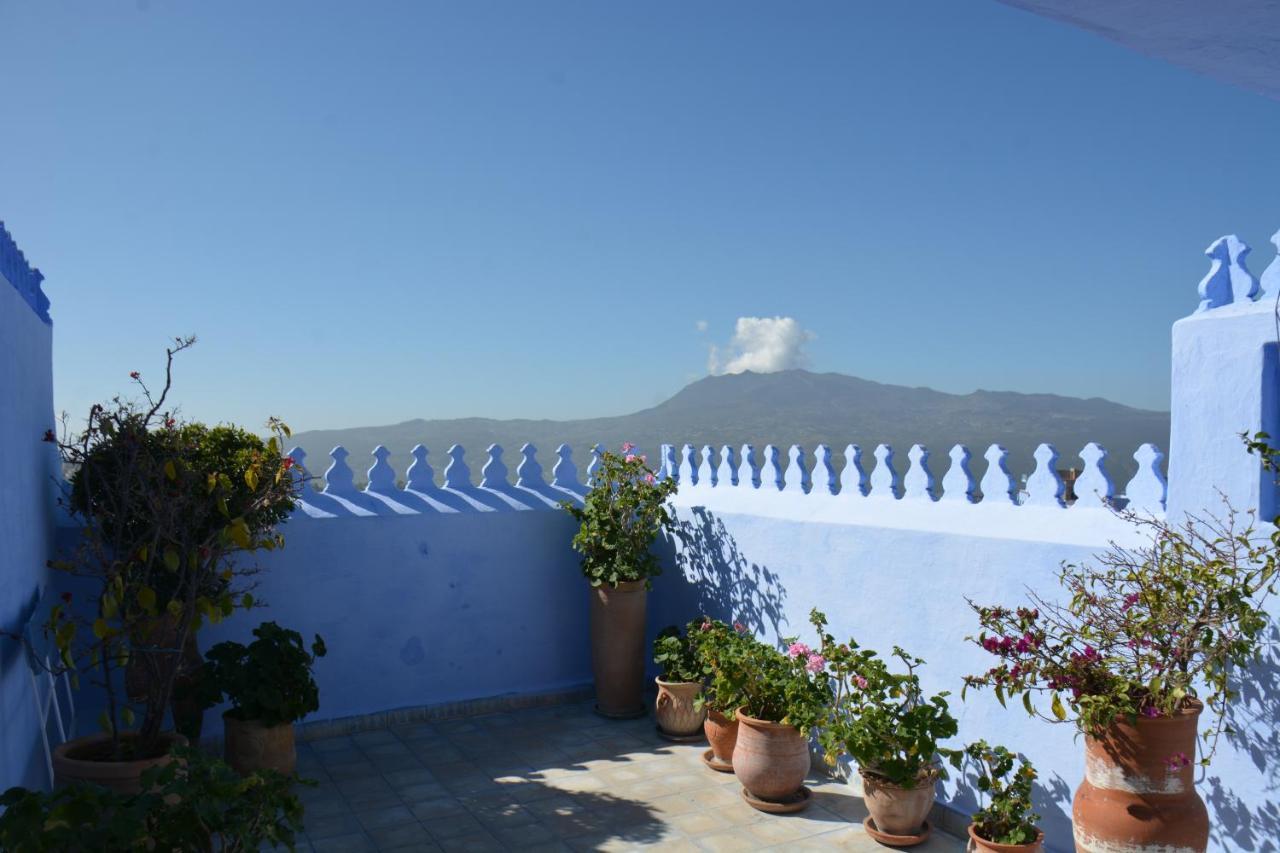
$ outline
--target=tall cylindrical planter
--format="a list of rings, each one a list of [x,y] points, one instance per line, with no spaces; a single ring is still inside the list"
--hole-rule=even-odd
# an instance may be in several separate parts
[[[682,739],[695,737],[702,731],[705,714],[705,709],[696,709],[695,704],[703,686],[700,682],[667,682],[655,677],[658,690],[655,705],[655,717],[660,730],[666,736]]]
[[[1207,809],[1194,787],[1197,725],[1203,706],[1197,702],[1173,717],[1120,719],[1101,736],[1085,735],[1086,777],[1075,793],[1073,804],[1073,832],[1078,853],[1135,853],[1152,850],[1206,851],[1209,833]]]
[[[257,720],[241,720],[227,714],[223,714],[224,726],[224,757],[227,763],[241,775],[247,775],[255,771],[269,769],[288,776],[292,775],[296,767],[296,751],[294,726],[291,722],[268,726]]]
[[[590,622],[592,657],[598,712],[604,716],[616,718],[631,718],[645,715],[646,711],[642,696],[644,672],[646,589],[643,581],[621,583],[616,588],[604,585],[590,589]]]
[[[753,718],[739,710],[736,714],[739,726],[732,762],[734,771],[749,796],[748,801],[757,800],[766,803],[784,803],[794,800],[801,791],[805,777],[810,769],[809,741],[793,726]]]

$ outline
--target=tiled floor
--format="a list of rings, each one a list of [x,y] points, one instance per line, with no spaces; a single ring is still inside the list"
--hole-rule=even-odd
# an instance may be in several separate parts
[[[299,774],[319,781],[318,787],[301,789],[306,808],[304,851],[480,851],[501,850],[610,851],[655,846],[665,850],[887,850],[866,837],[859,823],[866,811],[844,785],[815,777],[807,783],[815,794],[808,809],[797,815],[771,817],[744,804],[733,776],[706,770],[698,758],[707,745],[676,745],[659,738],[650,719],[625,722],[607,721],[593,714],[588,703],[434,722],[299,743]],[[914,850],[924,853],[960,853],[962,842],[935,831],[934,837]]]

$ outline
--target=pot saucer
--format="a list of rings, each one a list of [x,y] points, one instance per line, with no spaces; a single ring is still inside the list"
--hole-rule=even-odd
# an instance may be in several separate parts
[[[798,812],[804,810],[808,805],[813,794],[808,787],[802,785],[800,789],[790,797],[781,801],[774,801],[759,799],[749,793],[744,786],[741,792],[743,799],[754,808],[760,811],[773,814],[785,814]]]
[[[658,735],[666,740],[676,743],[693,743],[705,741],[705,735],[700,731],[687,735],[677,735],[668,733],[659,725],[655,727]]]
[[[874,840],[887,846],[896,847],[908,847],[922,843],[931,835],[931,825],[927,820],[921,825],[919,833],[914,835],[898,835],[882,832],[876,829],[872,818],[869,814],[863,821],[864,831]]]
[[[727,762],[716,758],[712,749],[708,749],[702,754],[701,759],[704,764],[711,769],[718,772],[729,773],[734,773],[733,767],[731,762]]]

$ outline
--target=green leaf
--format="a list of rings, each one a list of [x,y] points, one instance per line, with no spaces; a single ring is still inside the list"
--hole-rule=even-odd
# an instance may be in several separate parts
[[[1022,697],[1023,704],[1028,714],[1034,716],[1034,709],[1031,701],[1030,692],[1023,692]]]
[[[246,484],[251,491],[256,491],[258,483],[258,477],[256,469],[252,468],[245,469],[244,478]]]
[[[176,480],[177,476],[176,467],[171,459],[165,462],[164,471],[167,478],[172,481]]]
[[[176,550],[170,547],[165,549],[163,560],[166,567],[172,572],[177,572],[180,566],[180,557]]]
[[[1058,694],[1054,693],[1052,698],[1051,709],[1054,716],[1060,721],[1066,720],[1067,715],[1066,711]]]
[[[137,598],[140,606],[149,614],[154,615],[156,610],[156,593],[151,587],[144,585],[138,589]]]
[[[126,727],[133,727],[136,718],[133,709],[125,705],[121,710],[120,716],[122,721]]]
[[[102,639],[109,633],[109,627],[104,618],[97,618],[93,624],[93,634],[98,639]]]

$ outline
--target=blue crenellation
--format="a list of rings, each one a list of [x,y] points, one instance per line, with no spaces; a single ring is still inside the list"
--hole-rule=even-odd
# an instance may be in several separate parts
[[[52,323],[49,311],[50,303],[40,286],[45,277],[39,270],[30,265],[1,220],[0,223],[0,273],[16,290],[39,317],[46,323]]]

